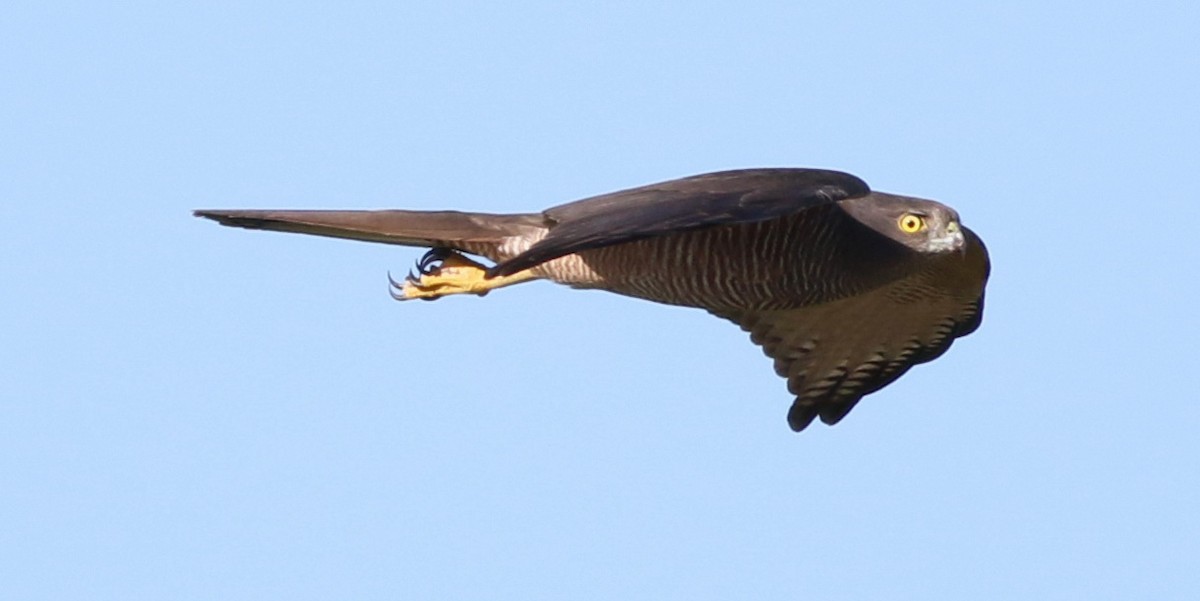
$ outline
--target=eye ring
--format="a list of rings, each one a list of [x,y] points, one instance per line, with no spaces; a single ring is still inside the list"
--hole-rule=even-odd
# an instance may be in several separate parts
[[[925,217],[921,215],[913,213],[905,213],[898,219],[897,224],[900,230],[909,234],[913,234],[924,230],[927,226]]]

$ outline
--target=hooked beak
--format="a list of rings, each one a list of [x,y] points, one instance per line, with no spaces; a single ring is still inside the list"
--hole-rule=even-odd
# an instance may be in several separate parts
[[[938,237],[930,240],[930,250],[937,252],[959,251],[960,255],[965,255],[966,249],[965,238],[960,225],[957,221],[952,221],[946,225],[944,233]]]
[[[959,252],[960,256],[965,256],[966,251],[965,237],[958,221],[952,221],[946,225],[946,231],[951,241],[951,247]]]

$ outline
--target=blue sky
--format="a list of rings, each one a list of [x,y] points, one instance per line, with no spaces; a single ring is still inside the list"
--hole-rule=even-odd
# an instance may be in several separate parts
[[[841,2],[813,3],[296,3],[9,3],[0,25],[0,388],[0,599],[794,599],[1194,599],[1200,596],[1200,407],[1197,403],[1196,139],[1200,133],[1200,10],[1194,2]],[[934,198],[952,204],[990,246],[994,269],[983,328],[860,405],[841,425],[792,434],[784,420],[790,397],[759,350],[736,328],[698,312],[536,282],[478,297],[398,305],[387,296],[386,272],[405,273],[421,250],[222,228],[190,217],[192,208],[449,208],[517,212],[683,175],[750,166],[820,166],[852,171],[880,190]]]

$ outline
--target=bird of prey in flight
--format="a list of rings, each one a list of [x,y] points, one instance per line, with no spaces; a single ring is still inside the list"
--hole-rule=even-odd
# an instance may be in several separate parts
[[[801,431],[817,417],[830,426],[843,418],[861,398],[886,386],[914,365],[939,357],[957,337],[972,333],[981,323],[989,260],[985,246],[950,207],[934,201],[873,191],[862,180],[846,173],[816,169],[784,168],[723,171],[663,182],[571,202],[536,213],[498,214],[451,211],[365,210],[199,210],[194,214],[226,225],[430,248],[407,279],[392,282],[394,298],[431,300],[453,294],[484,295],[495,289],[541,278],[577,288],[600,289],[666,304],[699,308],[740,325],[771,359],[795,398],[787,417],[792,430]],[[486,258],[490,266],[466,255]]]

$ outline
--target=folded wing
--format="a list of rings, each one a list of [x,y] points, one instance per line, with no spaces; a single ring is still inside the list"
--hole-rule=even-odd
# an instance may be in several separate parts
[[[870,190],[866,183],[854,176],[841,172],[816,169],[756,169],[718,172],[655,184],[582,200],[552,208],[543,212],[551,226],[548,235],[517,256],[498,265],[491,271],[495,275],[507,275],[568,254],[645,238],[721,225],[762,221],[798,212],[808,208],[868,194]]]

